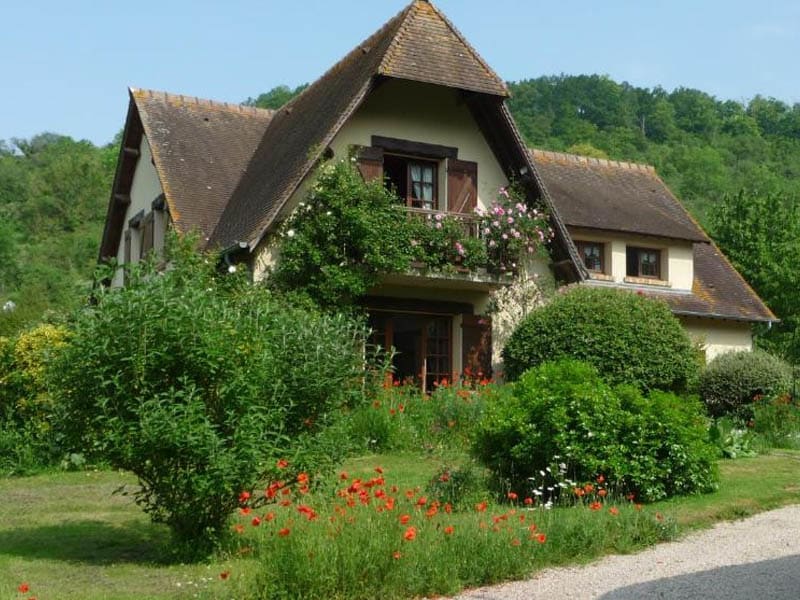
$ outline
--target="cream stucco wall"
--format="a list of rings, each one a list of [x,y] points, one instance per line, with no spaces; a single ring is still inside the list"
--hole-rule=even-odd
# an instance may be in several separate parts
[[[743,350],[752,350],[752,329],[749,323],[689,317],[678,317],[692,339],[702,344],[706,353],[706,360],[709,361],[718,355],[727,352]]]
[[[129,220],[141,211],[149,212],[153,201],[163,192],[158,175],[152,161],[152,156],[147,138],[143,135],[139,150],[140,154],[137,161],[130,192],[130,202],[125,215],[123,229],[117,253],[117,261],[120,265],[124,263],[125,244],[124,242]],[[132,233],[131,253],[131,262],[138,261],[139,242],[138,237],[139,232],[134,229]],[[112,285],[119,286],[123,284],[123,276],[121,268],[115,274]],[[156,236],[163,240],[164,234],[162,226],[156,226]]]
[[[591,241],[605,243],[605,253],[604,260],[606,267],[606,274],[611,276],[615,282],[624,283],[627,267],[626,255],[628,246],[651,248],[661,250],[661,265],[662,279],[669,282],[671,288],[678,290],[691,290],[694,278],[693,261],[693,246],[691,242],[650,236],[639,236],[620,232],[615,233],[579,228],[570,228],[570,233],[575,241]]]
[[[400,80],[388,80],[376,89],[343,127],[332,143],[335,157],[346,157],[350,146],[354,145],[369,146],[373,135],[448,146],[458,148],[458,160],[475,161],[478,165],[478,203],[485,207],[495,199],[498,189],[508,183],[506,177],[469,111],[456,90],[423,83]],[[445,182],[444,168],[440,168],[440,185]],[[440,199],[446,196],[440,192]]]

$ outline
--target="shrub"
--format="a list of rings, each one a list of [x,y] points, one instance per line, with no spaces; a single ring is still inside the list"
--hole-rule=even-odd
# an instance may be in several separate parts
[[[800,406],[796,399],[785,393],[774,397],[764,398],[753,404],[753,419],[748,423],[757,437],[757,441],[769,448],[779,448],[800,449]]]
[[[715,484],[714,449],[707,442],[707,430],[698,402],[657,391],[644,398],[634,387],[614,388],[601,380],[596,368],[571,359],[553,363],[547,363],[527,371],[513,387],[513,394],[490,406],[476,436],[475,451],[500,481],[520,495],[530,493],[530,483],[543,471],[564,462],[573,481],[591,481],[600,474],[617,483],[622,493],[632,493],[645,500],[654,500],[677,494],[709,491]]]
[[[514,381],[527,369],[547,361],[569,357],[592,364],[611,384],[632,384],[642,390],[659,389],[678,391],[685,389],[695,380],[699,366],[698,357],[687,334],[664,303],[625,291],[585,286],[577,286],[554,298],[549,304],[535,310],[519,324],[502,351],[507,377]]]
[[[67,328],[50,324],[40,324],[19,334],[14,338],[0,338],[0,426],[3,430],[0,442],[0,469],[7,474],[26,474],[55,464],[62,458],[63,454],[56,426],[60,420],[57,413],[57,407],[47,389],[45,374],[47,364],[65,346],[68,334]]]
[[[724,353],[712,360],[700,376],[699,385],[700,394],[711,416],[729,415],[746,420],[752,419],[752,401],[758,397],[778,395],[790,389],[792,377],[791,367],[781,359],[761,350]]]
[[[128,469],[138,476],[142,488],[135,497],[154,520],[167,523],[178,539],[204,550],[222,534],[239,492],[276,470],[277,459],[289,459],[290,465],[313,463],[307,456],[314,448],[315,433],[333,419],[341,407],[359,399],[363,373],[362,326],[342,316],[329,316],[288,304],[248,281],[244,274],[217,274],[215,257],[198,254],[185,242],[170,257],[170,269],[158,272],[150,265],[130,273],[128,286],[118,290],[98,290],[96,306],[75,314],[71,342],[51,372],[54,388],[65,405],[67,430],[74,447],[95,450],[115,468]]]

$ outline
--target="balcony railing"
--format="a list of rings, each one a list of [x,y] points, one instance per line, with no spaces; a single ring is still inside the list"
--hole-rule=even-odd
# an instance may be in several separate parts
[[[479,220],[478,216],[473,214],[440,211],[411,207],[404,208],[410,218],[431,223],[435,223],[437,219],[445,218],[456,220],[463,227],[464,235],[469,237],[476,238],[480,238]]]

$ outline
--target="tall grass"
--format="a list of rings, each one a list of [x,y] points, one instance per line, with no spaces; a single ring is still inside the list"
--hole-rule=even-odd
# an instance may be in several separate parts
[[[603,497],[582,498],[577,506],[548,510],[537,506],[533,499],[515,499],[506,504],[492,504],[488,499],[460,511],[417,488],[399,489],[377,468],[373,478],[341,478],[338,489],[305,494],[305,479],[293,486],[275,482],[264,494],[272,497],[243,506],[233,530],[238,534],[238,552],[253,556],[253,561],[236,563],[242,572],[233,572],[219,591],[252,598],[395,598],[454,593],[463,588],[522,577],[538,567],[591,558],[608,551],[625,552],[671,537],[675,531],[672,521],[627,501],[619,502]]]

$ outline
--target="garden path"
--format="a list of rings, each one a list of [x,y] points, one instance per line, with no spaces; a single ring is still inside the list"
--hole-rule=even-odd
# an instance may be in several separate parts
[[[611,600],[688,599],[719,600],[797,600],[800,596],[800,504],[762,513],[739,521],[720,523],[710,529],[691,534],[678,541],[661,544],[633,555],[612,555],[584,566],[547,569],[536,574],[532,579],[471,590],[459,596],[454,600],[579,600],[588,599]]]

